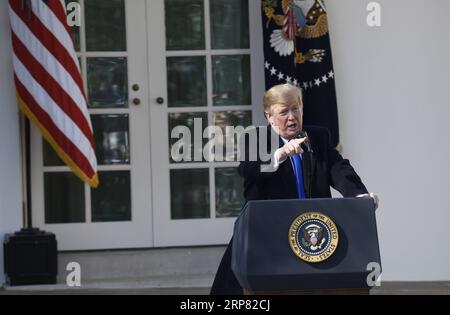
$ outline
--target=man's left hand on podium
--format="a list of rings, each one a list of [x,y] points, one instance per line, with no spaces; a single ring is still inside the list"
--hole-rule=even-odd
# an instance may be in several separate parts
[[[379,206],[379,197],[374,193],[368,193],[366,194],[361,194],[356,196],[357,198],[361,198],[368,197],[372,198],[374,203],[375,209],[376,210]]]

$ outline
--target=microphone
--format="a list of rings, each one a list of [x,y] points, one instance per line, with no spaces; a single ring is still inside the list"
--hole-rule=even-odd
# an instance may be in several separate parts
[[[300,132],[297,137],[298,138],[306,138],[304,143],[307,149],[307,152],[309,152],[313,153],[313,151],[311,147],[308,135],[306,131],[300,131]]]

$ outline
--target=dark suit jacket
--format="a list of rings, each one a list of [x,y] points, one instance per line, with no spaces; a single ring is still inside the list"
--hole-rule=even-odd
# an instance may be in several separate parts
[[[307,132],[312,152],[307,152],[307,148],[303,147],[305,152],[302,156],[303,179],[306,197],[309,198],[326,198],[331,197],[330,187],[332,187],[341,193],[345,197],[354,197],[359,194],[367,193],[367,189],[347,159],[343,159],[336,149],[331,146],[329,131],[326,128],[309,126],[303,129]],[[277,171],[273,172],[261,172],[261,161],[259,157],[257,161],[249,161],[249,138],[248,134],[245,139],[246,143],[245,150],[245,161],[241,162],[239,168],[240,175],[244,177],[244,193],[246,200],[285,199],[297,199],[296,180],[292,165],[289,158],[280,165]],[[270,147],[270,134],[273,132],[271,126],[257,128],[258,140],[261,128],[266,128],[267,140],[267,147]],[[278,146],[273,152],[284,144],[279,136]]]
[[[330,144],[330,137],[327,129],[319,127],[305,127],[310,143],[313,152],[305,152],[302,157],[303,181],[307,198],[326,198],[331,197],[330,187],[336,188],[344,197],[354,197],[359,194],[368,193],[366,188],[348,160],[344,159]],[[252,137],[245,136],[245,161],[240,163],[239,172],[244,178],[244,193],[246,200],[285,199],[297,199],[296,181],[292,165],[289,159],[283,162],[275,172],[269,173],[261,172],[261,158],[256,161],[250,161],[249,139]],[[231,268],[232,252],[232,242],[231,240],[222,259],[211,290],[211,295],[227,295],[242,294],[242,289]],[[270,149],[270,134],[272,130],[270,126],[257,128],[258,136],[262,128],[266,128],[267,140],[266,147]],[[278,143],[274,151],[285,144],[279,136]],[[259,143],[258,143],[257,152],[259,152]]]

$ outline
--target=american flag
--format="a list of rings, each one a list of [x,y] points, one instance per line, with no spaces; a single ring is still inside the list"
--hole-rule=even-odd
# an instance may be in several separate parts
[[[43,136],[51,145],[59,156],[71,169],[76,175],[93,187],[98,187],[97,163],[94,138],[78,60],[68,26],[63,0],[9,0],[9,10],[12,34],[14,75],[19,106],[21,110],[40,130]]]

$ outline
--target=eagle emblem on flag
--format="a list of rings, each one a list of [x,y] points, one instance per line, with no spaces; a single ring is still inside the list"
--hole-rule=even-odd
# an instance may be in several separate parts
[[[287,83],[300,87],[303,91],[304,117],[304,124],[326,127],[330,131],[332,146],[339,146],[339,130],[335,82],[335,74],[333,64],[328,21],[328,14],[332,14],[331,9],[325,7],[326,0],[261,0],[261,8],[263,35],[265,79],[267,90],[275,85]]]
[[[281,56],[288,56],[294,53],[295,59],[295,63],[300,64],[307,62],[322,62],[325,52],[323,49],[309,49],[306,53],[302,53],[298,48],[296,43],[298,38],[309,39],[322,37],[328,33],[328,23],[325,5],[322,0],[282,0],[281,3],[282,14],[276,14],[277,0],[263,0],[263,4],[264,12],[267,18],[267,24],[274,23],[279,27],[274,29],[270,37],[270,46]]]

